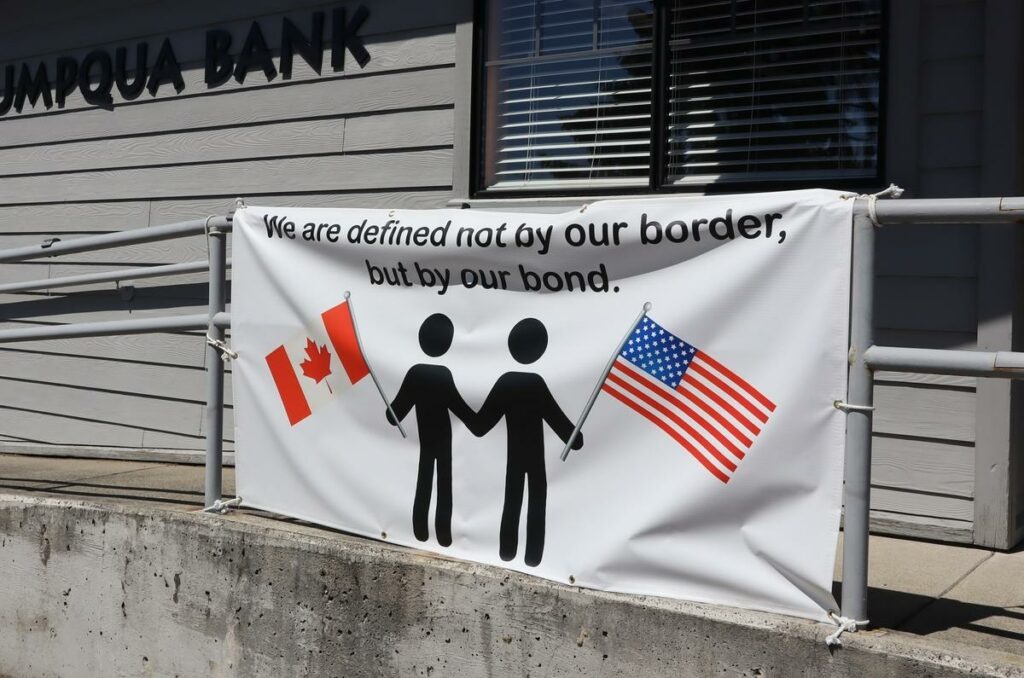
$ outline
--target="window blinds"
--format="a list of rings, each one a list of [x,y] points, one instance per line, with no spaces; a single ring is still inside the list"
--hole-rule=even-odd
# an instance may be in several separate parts
[[[877,174],[879,85],[880,13],[879,0],[725,0],[711,1],[673,0],[670,9],[667,175],[672,182],[705,184],[717,182],[798,179],[817,181],[839,178],[873,177]]]
[[[647,185],[650,168],[653,9],[651,0],[509,0],[497,3],[492,21],[491,57],[486,64],[488,88],[488,124],[485,148],[488,187],[498,188],[549,187],[604,184]]]
[[[880,0],[664,0],[662,47],[655,46],[655,2],[651,0],[494,0],[489,4],[483,155],[485,189],[551,189],[607,186],[649,186],[654,162],[660,164],[669,185],[872,177],[877,174],[880,23]],[[664,54],[663,91],[655,91],[655,55]],[[662,120],[664,147],[652,149],[652,120]]]

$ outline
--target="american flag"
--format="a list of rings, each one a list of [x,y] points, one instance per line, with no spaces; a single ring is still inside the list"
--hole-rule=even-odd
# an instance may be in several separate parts
[[[602,389],[662,429],[717,478],[724,483],[728,481],[775,409],[775,404],[744,380],[702,351],[676,336],[645,315],[624,344],[610,371]]]

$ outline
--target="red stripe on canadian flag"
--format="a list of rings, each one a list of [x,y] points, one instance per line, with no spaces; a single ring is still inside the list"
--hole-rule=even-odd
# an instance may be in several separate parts
[[[266,361],[279,394],[289,423],[293,426],[308,417],[316,410],[369,374],[369,369],[357,339],[349,305],[345,301],[321,314],[322,325],[296,336],[267,354]]]
[[[352,384],[356,383],[370,372],[359,345],[351,312],[348,302],[344,302],[324,312],[321,316],[330,339]]]
[[[294,425],[309,416],[311,412],[309,405],[285,347],[281,345],[265,357],[286,412],[290,424]]]

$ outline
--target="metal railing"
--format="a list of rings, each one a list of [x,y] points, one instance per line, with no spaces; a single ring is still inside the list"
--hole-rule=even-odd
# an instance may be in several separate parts
[[[836,405],[847,412],[844,502],[844,532],[842,616],[855,620],[867,620],[869,516],[874,371],[883,369],[922,373],[967,375],[998,378],[1024,378],[1024,353],[921,349],[875,346],[873,340],[873,305],[875,230],[879,225],[918,224],[1005,223],[1024,219],[1024,198],[997,198],[877,201],[859,197],[854,205],[850,321],[850,367],[847,401]],[[223,341],[225,329],[230,328],[230,315],[224,311],[227,261],[225,238],[231,229],[231,215],[42,244],[30,247],[0,251],[0,263],[19,261],[163,240],[205,233],[209,243],[209,262],[191,262],[1,285],[0,292],[37,290],[90,283],[186,274],[209,269],[208,314],[71,324],[0,331],[0,343],[49,339],[198,330],[207,331],[206,368],[205,505],[208,509],[221,499],[224,369],[216,342]]]
[[[1024,198],[917,199],[876,201],[859,197],[854,207],[850,321],[850,369],[846,404],[839,404],[847,413],[844,500],[844,544],[842,570],[841,614],[851,620],[867,621],[869,518],[874,370],[891,370],[936,374],[955,374],[994,378],[1024,379],[1024,353],[924,349],[875,346],[873,335],[873,304],[875,245],[875,231],[878,226],[894,226],[904,224],[983,224],[1016,222],[1024,218]]]
[[[230,316],[225,311],[226,271],[229,265],[226,256],[226,238],[231,229],[231,215],[66,240],[49,240],[37,245],[0,251],[0,263],[9,263],[89,251],[101,250],[205,234],[208,242],[209,260],[102,272],[0,285],[0,291],[9,293],[48,289],[88,284],[181,275],[209,270],[208,313],[204,314],[80,323],[6,330],[0,330],[0,344],[41,340],[202,330],[206,332],[205,492],[204,507],[211,508],[221,499],[222,489],[224,386],[224,366],[216,344],[223,341],[225,331],[230,325]]]

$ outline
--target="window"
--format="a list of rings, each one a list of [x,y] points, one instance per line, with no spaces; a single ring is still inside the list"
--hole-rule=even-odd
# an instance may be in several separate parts
[[[656,189],[717,184],[818,183],[878,178],[881,0],[487,0],[485,23],[480,189],[490,190]]]

